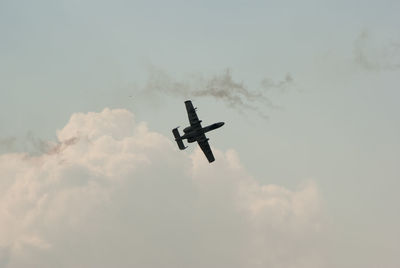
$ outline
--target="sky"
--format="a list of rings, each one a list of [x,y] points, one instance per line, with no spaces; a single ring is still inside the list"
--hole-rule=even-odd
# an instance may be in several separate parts
[[[400,183],[400,110],[399,105],[400,41],[399,1],[371,1],[362,5],[356,1],[111,1],[0,1],[0,267],[25,267],[29,263],[41,267],[178,267],[399,267]],[[208,134],[217,161],[210,165],[194,143],[182,153],[174,142],[171,129],[177,126],[185,127],[188,123],[184,105],[186,99],[192,100],[204,125],[224,120],[225,126]]]

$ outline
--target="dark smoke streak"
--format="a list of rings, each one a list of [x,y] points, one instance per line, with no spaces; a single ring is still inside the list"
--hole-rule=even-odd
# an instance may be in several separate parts
[[[8,153],[27,152],[31,155],[53,154],[57,154],[65,150],[69,146],[76,144],[79,140],[79,138],[75,137],[62,142],[58,142],[45,141],[36,137],[29,131],[24,138],[20,139],[14,137],[0,138],[0,153]]]
[[[159,69],[151,68],[149,78],[145,87],[145,91],[150,92],[156,92],[168,95],[188,98],[195,97],[210,97],[223,102],[227,106],[241,112],[248,110],[256,111],[261,117],[267,117],[263,112],[261,107],[275,107],[267,94],[274,90],[284,92],[293,82],[293,78],[288,74],[283,81],[275,82],[270,79],[265,79],[261,81],[260,86],[261,90],[255,91],[250,90],[241,82],[234,81],[230,70],[228,69],[221,74],[215,75],[210,78],[205,78],[199,75],[192,76],[185,81],[177,81],[173,79],[165,72]]]
[[[79,141],[79,139],[78,137],[75,137],[68,139],[60,143],[54,144],[48,147],[46,153],[49,154],[58,154],[64,150],[68,147],[75,144]]]

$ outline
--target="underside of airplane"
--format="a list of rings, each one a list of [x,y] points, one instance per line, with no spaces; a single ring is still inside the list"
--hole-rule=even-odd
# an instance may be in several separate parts
[[[178,127],[173,129],[172,131],[179,148],[179,149],[183,150],[187,148],[182,141],[186,139],[188,143],[197,142],[200,147],[204,153],[206,157],[210,163],[216,160],[215,159],[209,144],[208,141],[209,140],[205,135],[205,133],[218,128],[224,125],[224,122],[220,122],[212,124],[208,126],[204,127],[201,126],[201,120],[199,120],[196,111],[197,108],[194,108],[192,102],[188,99],[185,103],[186,108],[190,125],[183,129],[184,134],[181,136],[178,130]]]

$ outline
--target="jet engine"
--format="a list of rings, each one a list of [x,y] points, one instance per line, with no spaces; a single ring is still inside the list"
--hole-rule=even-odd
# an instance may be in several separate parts
[[[189,126],[184,129],[183,130],[184,133],[187,133],[191,131],[193,129],[191,128],[193,127]]]
[[[189,138],[188,137],[187,142],[192,143],[196,141],[196,139],[194,138]]]

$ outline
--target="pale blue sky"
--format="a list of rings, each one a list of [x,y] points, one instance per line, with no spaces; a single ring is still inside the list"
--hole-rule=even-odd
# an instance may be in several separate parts
[[[223,149],[234,148],[248,170],[266,183],[273,183],[293,188],[308,179],[313,179],[321,190],[329,220],[336,238],[324,242],[332,251],[331,261],[339,267],[398,267],[400,212],[400,198],[398,192],[400,185],[400,111],[399,100],[400,68],[368,70],[354,62],[355,41],[363,31],[367,32],[374,53],[400,44],[400,1],[371,1],[367,4],[359,1],[205,1],[194,3],[187,1],[0,1],[0,137],[23,137],[29,132],[42,139],[54,139],[56,130],[64,126],[73,112],[101,111],[104,107],[125,108],[133,111],[138,119],[148,122],[150,128],[172,137],[169,129],[187,123],[182,99],[162,96],[156,101],[139,97],[130,99],[146,81],[149,64],[159,67],[178,79],[190,73],[216,74],[230,67],[234,78],[254,89],[265,76],[279,82],[288,72],[295,78],[293,88],[285,94],[277,94],[271,97],[282,109],[264,108],[270,119],[265,121],[250,111],[245,117],[211,99],[193,99],[204,122],[223,121],[227,123],[218,133],[210,134],[211,145]]]

